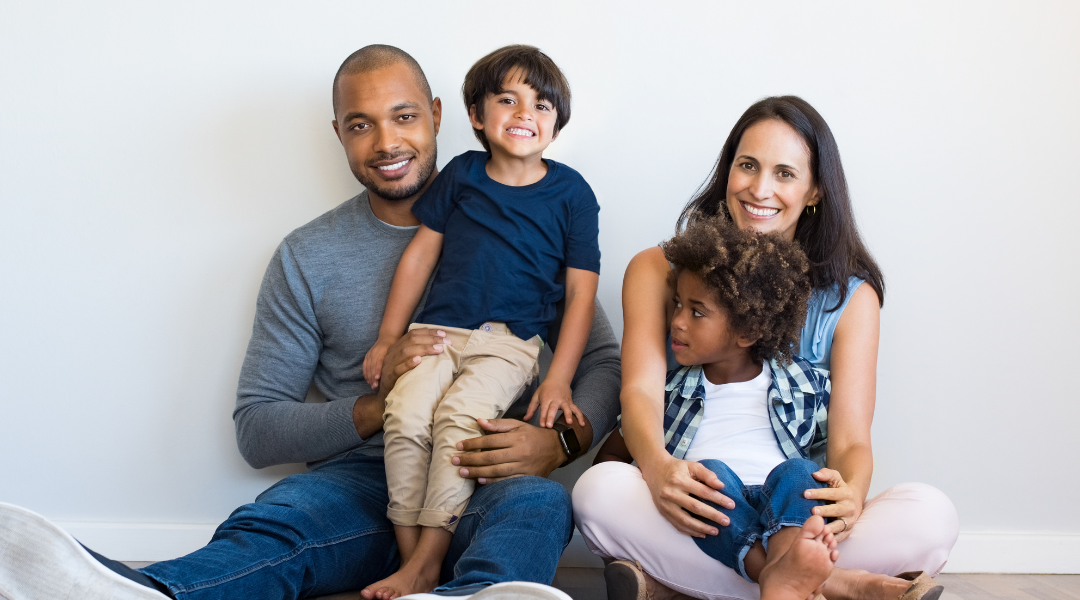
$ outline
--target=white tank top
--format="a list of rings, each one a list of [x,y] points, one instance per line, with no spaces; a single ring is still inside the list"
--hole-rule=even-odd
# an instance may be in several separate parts
[[[762,485],[770,471],[786,459],[779,446],[769,419],[767,400],[772,377],[768,364],[763,364],[761,374],[749,381],[716,385],[704,378],[704,413],[701,423],[685,456],[686,460],[718,459],[728,465],[746,485]]]

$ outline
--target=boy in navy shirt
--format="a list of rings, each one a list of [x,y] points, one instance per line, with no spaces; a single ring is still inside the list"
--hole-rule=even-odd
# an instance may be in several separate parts
[[[439,268],[414,327],[436,327],[446,332],[447,346],[442,354],[429,356],[399,380],[387,398],[384,419],[386,473],[390,497],[388,517],[393,523],[403,564],[397,573],[362,590],[364,597],[386,600],[435,588],[452,533],[472,494],[473,481],[461,478],[451,461],[459,442],[482,434],[476,419],[499,417],[538,374],[537,359],[558,302],[565,298],[564,315],[549,373],[531,400],[525,419],[539,409],[541,425],[551,428],[560,409],[569,423],[582,415],[572,401],[570,384],[585,345],[594,311],[600,261],[598,242],[598,204],[589,186],[576,171],[541,156],[570,118],[570,91],[566,79],[552,60],[533,46],[516,45],[499,49],[478,61],[467,74],[462,92],[476,136],[488,152],[467,152],[453,159],[412,208],[421,225],[397,267],[377,343],[365,357],[364,375],[374,386],[386,351],[405,331],[437,263]]]

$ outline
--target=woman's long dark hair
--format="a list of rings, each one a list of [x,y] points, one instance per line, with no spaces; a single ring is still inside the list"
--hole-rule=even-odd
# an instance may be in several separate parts
[[[759,122],[774,119],[789,124],[802,138],[810,151],[810,167],[821,199],[812,214],[802,213],[796,225],[795,238],[809,257],[811,283],[814,288],[829,288],[838,284],[840,293],[839,302],[827,311],[833,311],[842,306],[849,292],[847,288],[848,278],[854,275],[866,281],[876,292],[882,306],[884,301],[885,284],[881,271],[862,241],[853,216],[847,184],[837,145],[830,129],[818,112],[804,100],[795,96],[768,97],[755,103],[742,115],[729,134],[711,177],[693,199],[684,207],[678,222],[677,229],[717,214],[730,215],[727,208],[726,195],[729,175],[741,137],[748,128]]]

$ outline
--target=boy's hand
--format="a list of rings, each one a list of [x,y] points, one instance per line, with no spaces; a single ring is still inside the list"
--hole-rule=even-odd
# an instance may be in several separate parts
[[[374,389],[378,389],[382,373],[382,368],[384,359],[389,349],[396,340],[391,340],[380,337],[377,341],[367,353],[364,360],[363,369],[363,375],[368,384]]]
[[[542,427],[552,428],[558,412],[561,409],[567,423],[573,425],[576,414],[580,424],[584,422],[584,418],[579,408],[573,403],[570,386],[554,382],[549,377],[540,385],[530,401],[524,420],[529,421],[539,406],[540,414],[539,422]]]

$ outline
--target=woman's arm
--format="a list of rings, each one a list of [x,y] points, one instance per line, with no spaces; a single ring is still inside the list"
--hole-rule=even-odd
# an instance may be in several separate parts
[[[644,472],[672,458],[664,447],[663,423],[664,391],[667,364],[666,343],[674,293],[668,282],[669,265],[660,247],[653,247],[640,252],[630,262],[624,276],[622,294],[624,329],[621,355],[623,379],[621,394],[623,432],[627,447]]]
[[[378,340],[365,357],[363,370],[365,378],[373,388],[377,388],[381,377],[383,359],[389,347],[403,335],[426,287],[428,281],[437,263],[442,250],[443,235],[421,224],[416,234],[405,250],[396,269],[383,317]]]
[[[829,487],[806,492],[807,497],[835,502],[815,509],[816,513],[828,517],[840,517],[829,525],[839,540],[844,539],[861,513],[870,485],[873,469],[871,429],[876,398],[876,374],[880,310],[878,297],[871,285],[860,285],[854,292],[835,328],[831,353],[831,393],[828,416],[827,468],[816,473],[817,480],[828,483]]]
[[[725,515],[691,496],[707,499],[732,509],[735,504],[717,490],[724,487],[715,474],[698,463],[675,459],[665,450],[663,424],[664,392],[666,373],[666,342],[673,305],[673,292],[668,283],[669,265],[660,248],[654,247],[643,251],[633,258],[627,268],[622,289],[624,325],[622,352],[623,384],[621,394],[623,435],[628,449],[637,462],[658,510],[680,531],[696,537],[718,534],[716,529],[690,515],[687,510],[725,526],[729,521]]]
[[[535,392],[523,420],[528,421],[539,405],[541,411],[539,421],[542,427],[553,427],[557,412],[561,409],[568,424],[574,424],[575,414],[579,423],[584,419],[580,410],[573,404],[571,396],[571,384],[586,345],[595,310],[595,298],[598,285],[598,273],[581,269],[567,268],[564,313],[558,336],[559,342],[554,351],[552,361],[545,378]]]

